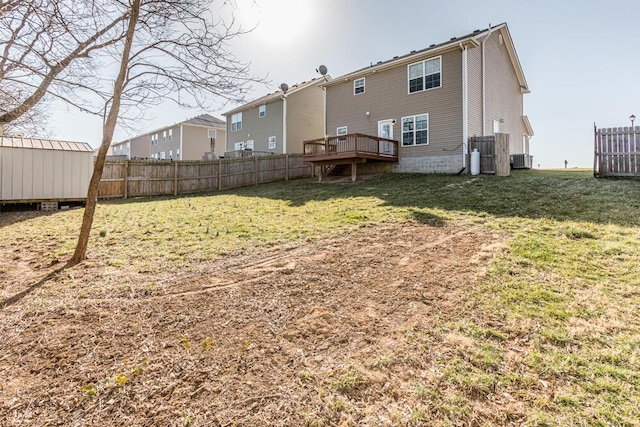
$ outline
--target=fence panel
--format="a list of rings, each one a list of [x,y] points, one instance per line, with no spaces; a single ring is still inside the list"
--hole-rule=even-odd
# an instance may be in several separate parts
[[[640,177],[640,126],[632,127],[596,128],[594,124],[594,175],[601,177]]]
[[[185,194],[218,190],[293,179],[306,178],[311,176],[311,166],[304,161],[302,155],[283,155],[225,159],[209,161],[108,161],[105,166],[99,189],[99,199],[114,198],[142,197]]]

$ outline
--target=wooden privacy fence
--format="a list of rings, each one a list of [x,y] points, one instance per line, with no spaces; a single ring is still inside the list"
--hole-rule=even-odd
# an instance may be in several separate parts
[[[640,177],[640,127],[622,127],[597,129],[594,124],[594,175],[600,177]]]
[[[480,173],[485,174],[494,174],[498,176],[510,176],[509,134],[498,133],[492,136],[476,136],[469,138],[469,150],[470,152],[477,148],[480,153]]]
[[[285,180],[310,177],[312,172],[309,164],[304,162],[302,155],[282,155],[275,156],[234,159],[223,159],[212,161],[140,161],[136,160],[108,161],[105,165],[99,189],[99,198],[121,198],[187,194],[201,192],[213,191]]]

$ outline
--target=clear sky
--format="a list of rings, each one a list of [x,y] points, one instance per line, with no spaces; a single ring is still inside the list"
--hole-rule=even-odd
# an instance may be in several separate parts
[[[480,29],[504,22],[508,23],[531,93],[525,96],[524,108],[536,133],[530,144],[535,164],[543,168],[562,167],[566,158],[570,167],[593,167],[593,122],[600,127],[629,126],[631,113],[640,117],[640,39],[639,34],[640,1],[622,0],[597,1],[535,0],[450,0],[437,2],[432,0],[235,0],[237,20],[248,28],[257,25],[254,31],[235,41],[233,49],[239,59],[251,63],[252,72],[258,76],[268,75],[272,83],[270,87],[255,87],[253,98],[274,91],[281,82],[292,84],[318,76],[314,70],[321,64],[326,65],[334,78],[376,62]],[[52,137],[87,142],[96,147],[101,139],[101,120],[64,107],[52,109]],[[148,120],[140,124],[142,131],[147,131],[192,117],[203,112],[182,110],[167,102],[149,112]],[[116,132],[115,142],[133,136],[121,129]],[[219,110],[207,111],[216,116],[234,107],[220,105]]]

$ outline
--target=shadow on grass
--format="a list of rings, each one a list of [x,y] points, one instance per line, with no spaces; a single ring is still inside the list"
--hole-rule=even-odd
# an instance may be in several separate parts
[[[432,225],[443,225],[443,220],[435,215],[420,211],[424,209],[437,209],[503,217],[515,217],[587,222],[628,226],[640,226],[640,180],[608,180],[593,178],[591,170],[530,170],[526,171],[514,171],[510,177],[480,176],[475,177],[467,175],[459,176],[423,174],[396,174],[384,175],[355,182],[337,182],[325,181],[320,183],[313,179],[303,179],[204,193],[185,195],[177,198],[206,198],[227,195],[243,197],[258,197],[284,201],[291,206],[303,206],[310,202],[362,197],[374,197],[379,199],[387,206],[410,208],[415,210],[412,214],[416,221]],[[170,196],[152,198],[141,198],[100,202],[114,204],[147,203],[155,201],[177,199]]]
[[[24,290],[0,302],[0,310],[1,310],[18,302],[31,293],[42,287],[45,283],[52,279],[56,277],[62,272],[68,268],[72,266],[72,264],[68,263],[63,266],[49,273],[39,281],[33,284]]]
[[[0,212],[0,229],[8,226],[35,218],[39,217],[48,216],[54,215],[63,211],[46,211],[26,210],[24,211],[6,211]]]

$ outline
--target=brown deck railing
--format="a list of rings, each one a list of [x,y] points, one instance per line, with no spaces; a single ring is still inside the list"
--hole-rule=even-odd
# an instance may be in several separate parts
[[[304,154],[305,158],[312,157],[318,157],[318,160],[324,160],[333,157],[345,158],[350,157],[375,158],[393,161],[397,160],[398,156],[398,141],[378,137],[369,135],[355,133],[346,135],[334,136],[306,141],[304,143]]]

